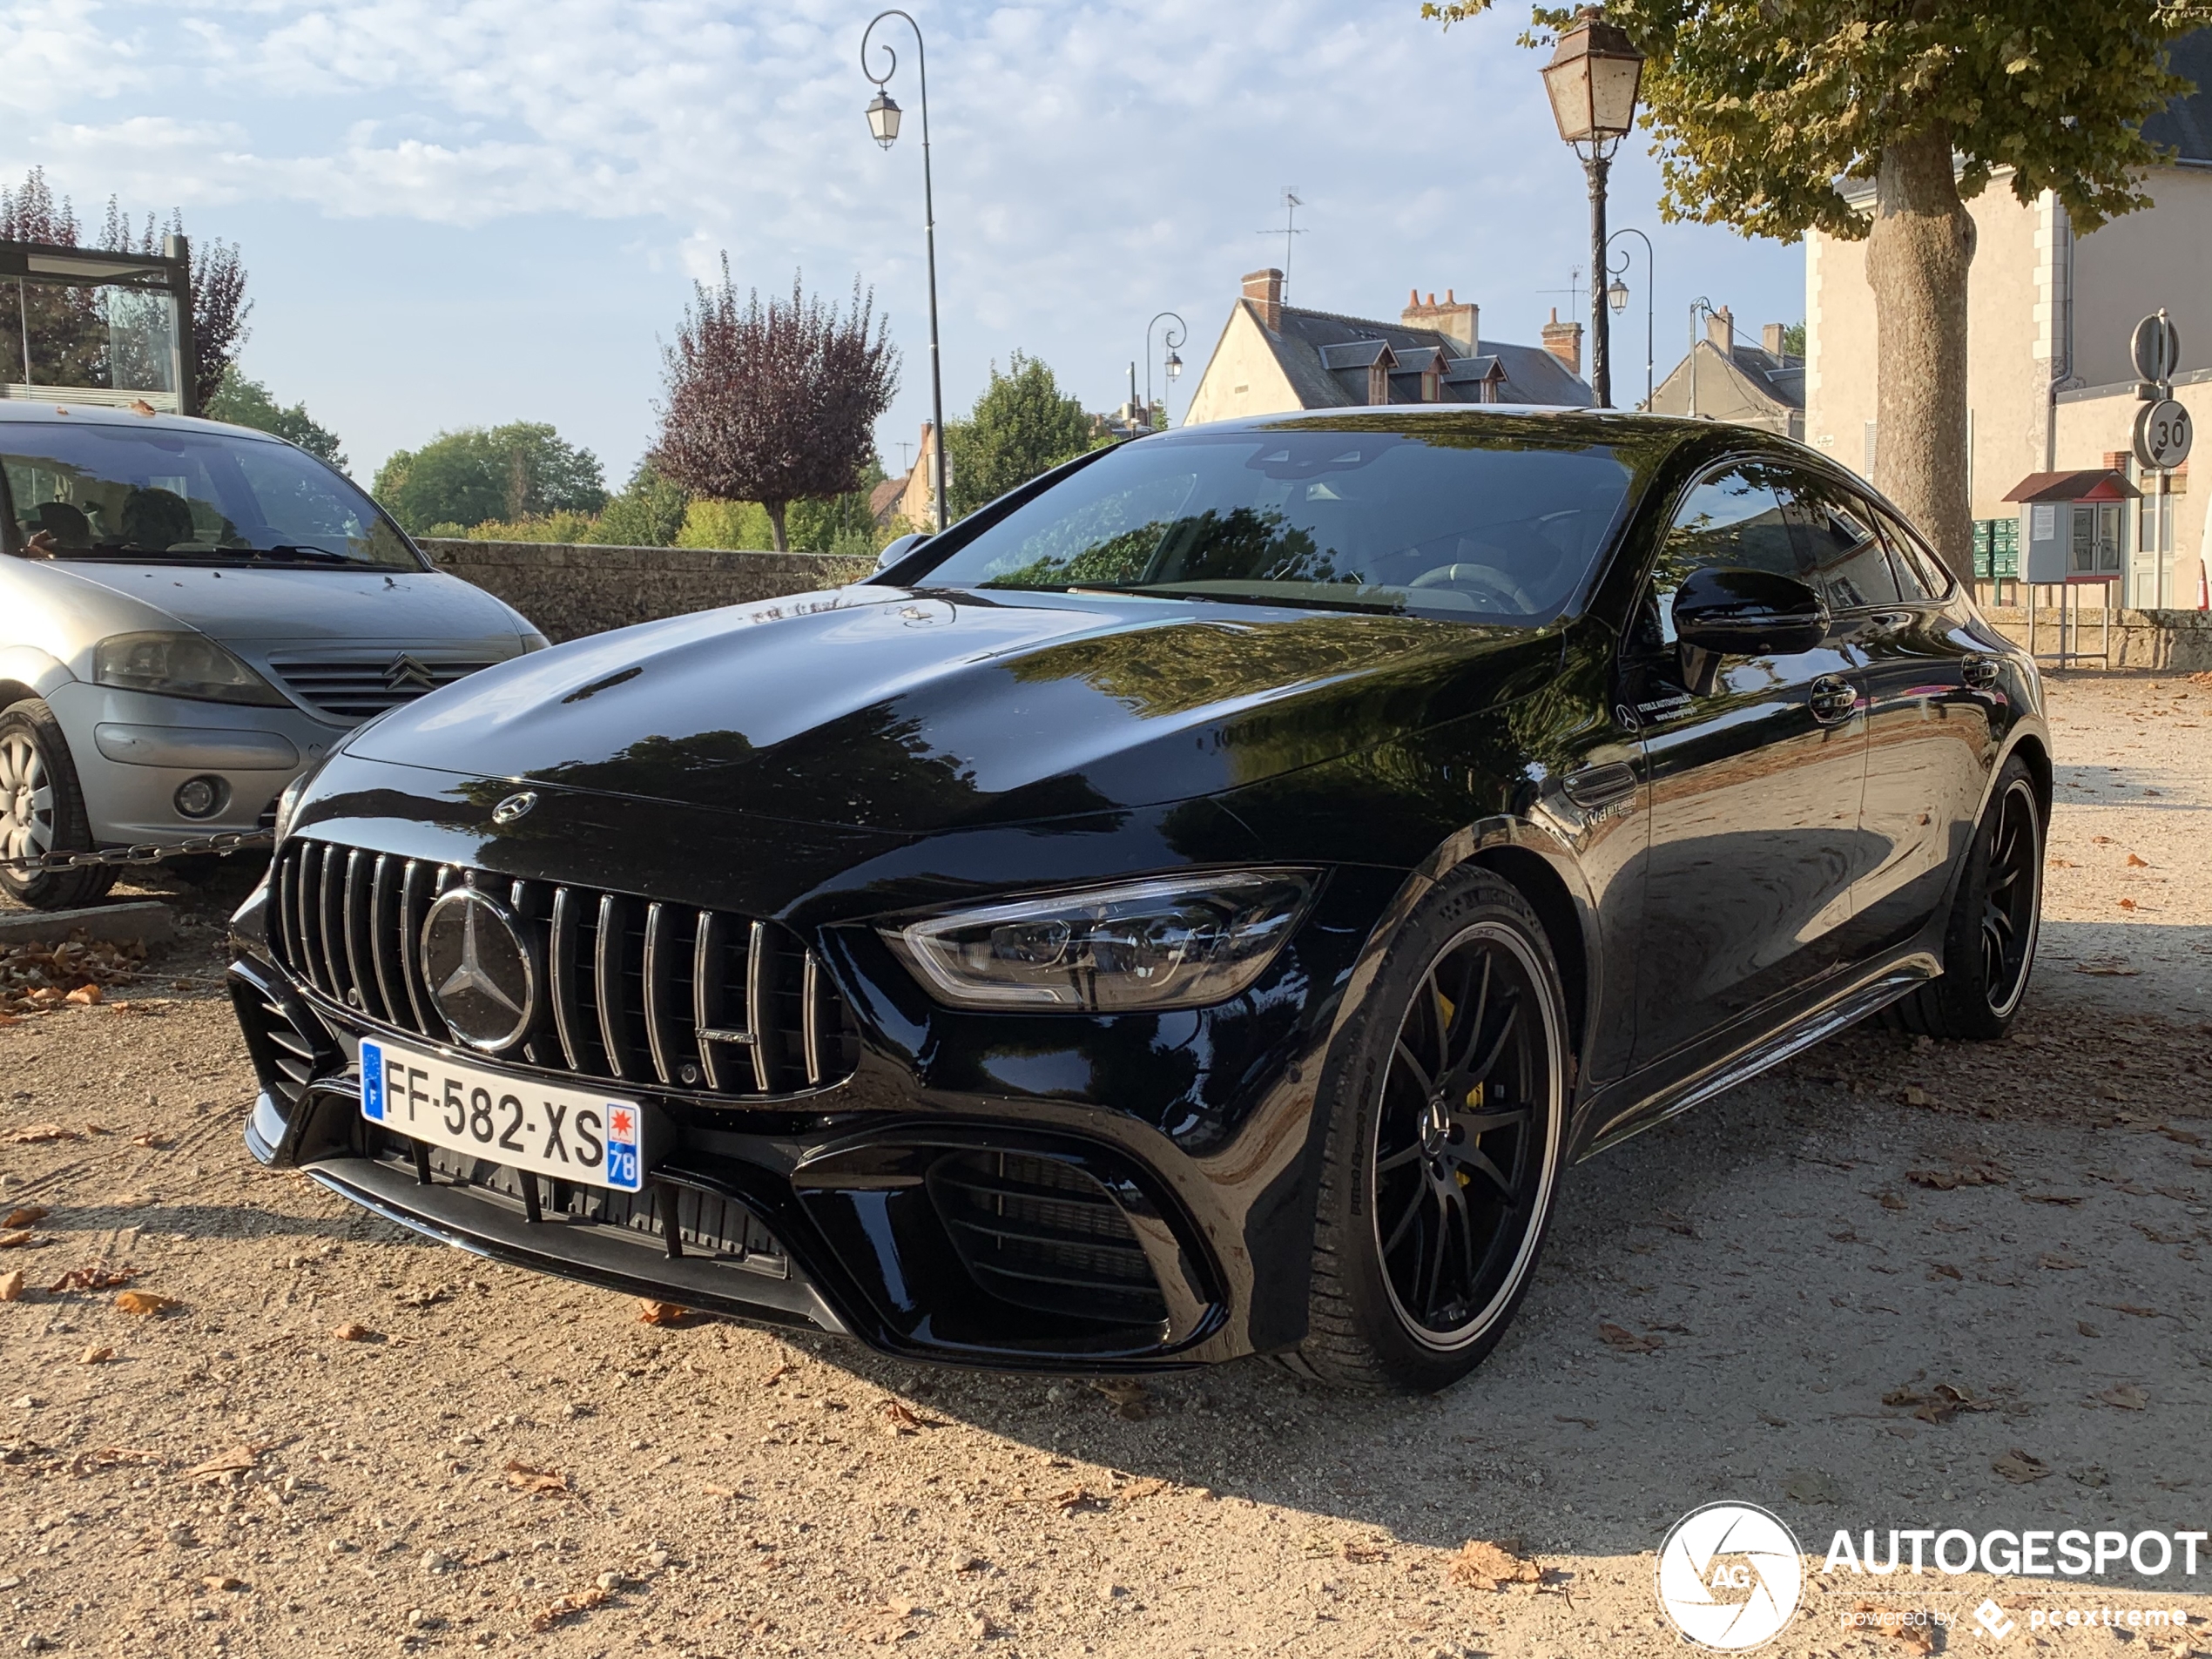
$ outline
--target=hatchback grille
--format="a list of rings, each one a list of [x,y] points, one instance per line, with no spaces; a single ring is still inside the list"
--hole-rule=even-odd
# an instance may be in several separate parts
[[[1163,1322],[1168,1312],[1157,1279],[1130,1224],[1103,1186],[1082,1169],[1062,1160],[1006,1152],[969,1152],[948,1156],[932,1167],[927,1183],[938,1212],[963,1261],[982,1288],[1016,1305],[1121,1324]]]
[[[849,1008],[813,953],[779,925],[590,888],[502,878],[436,863],[300,838],[286,844],[276,862],[273,948],[285,966],[325,996],[372,1022],[443,1043],[451,1038],[425,983],[416,942],[434,899],[464,881],[498,895],[532,932],[544,994],[533,1027],[500,1056],[572,1076],[741,1097],[784,1094],[843,1081],[858,1065],[858,1035]]]
[[[279,653],[269,658],[269,666],[292,693],[334,720],[359,721],[407,702],[491,665],[489,662],[444,660],[400,652],[367,657],[328,657],[307,653]]]

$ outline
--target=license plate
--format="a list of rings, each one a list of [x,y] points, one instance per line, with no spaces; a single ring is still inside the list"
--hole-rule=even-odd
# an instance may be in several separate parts
[[[642,1112],[638,1103],[525,1079],[365,1039],[360,1044],[362,1115],[367,1120],[416,1139],[525,1171],[636,1193],[642,1186]]]

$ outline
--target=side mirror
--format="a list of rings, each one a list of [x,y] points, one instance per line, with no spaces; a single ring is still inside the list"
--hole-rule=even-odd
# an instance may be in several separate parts
[[[877,558],[870,577],[880,574],[901,560],[917,546],[929,538],[929,532],[912,532],[896,538],[886,545]]]
[[[1789,655],[1815,649],[1825,637],[1831,622],[1828,609],[1812,588],[1791,577],[1746,569],[1703,569],[1692,573],[1675,596],[1671,613],[1676,637],[1683,646],[1718,655],[1740,656]]]

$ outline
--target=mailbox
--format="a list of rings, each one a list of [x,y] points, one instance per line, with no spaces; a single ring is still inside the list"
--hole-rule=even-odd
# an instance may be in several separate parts
[[[2141,494],[2121,472],[2101,469],[2030,475],[2005,498],[2020,505],[2020,543],[2023,551],[2021,578],[2033,584],[2118,581],[2123,574],[2128,504]]]

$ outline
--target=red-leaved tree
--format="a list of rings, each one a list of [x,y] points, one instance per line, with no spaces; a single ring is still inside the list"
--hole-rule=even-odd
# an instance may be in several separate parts
[[[757,290],[738,300],[725,254],[720,284],[698,284],[673,345],[664,348],[666,399],[651,462],[658,472],[698,497],[761,502],[770,520],[775,550],[786,550],[786,509],[792,501],[829,499],[855,489],[873,451],[873,429],[898,389],[899,355],[887,339],[887,321],[873,319],[873,299],[856,277],[850,309],[843,311],[805,293],[796,273],[790,298],[762,303]]]
[[[246,276],[236,246],[212,240],[191,246],[193,408],[205,409],[243,345],[251,303],[246,297]],[[33,166],[18,189],[0,189],[0,239],[130,253],[158,253],[165,233],[185,234],[180,213],[173,212],[165,226],[150,212],[138,227],[111,197],[100,233],[87,243],[71,200],[55,197],[40,168]],[[103,384],[107,338],[91,288],[41,287],[25,292],[24,308],[34,372],[45,382],[60,386]]]

